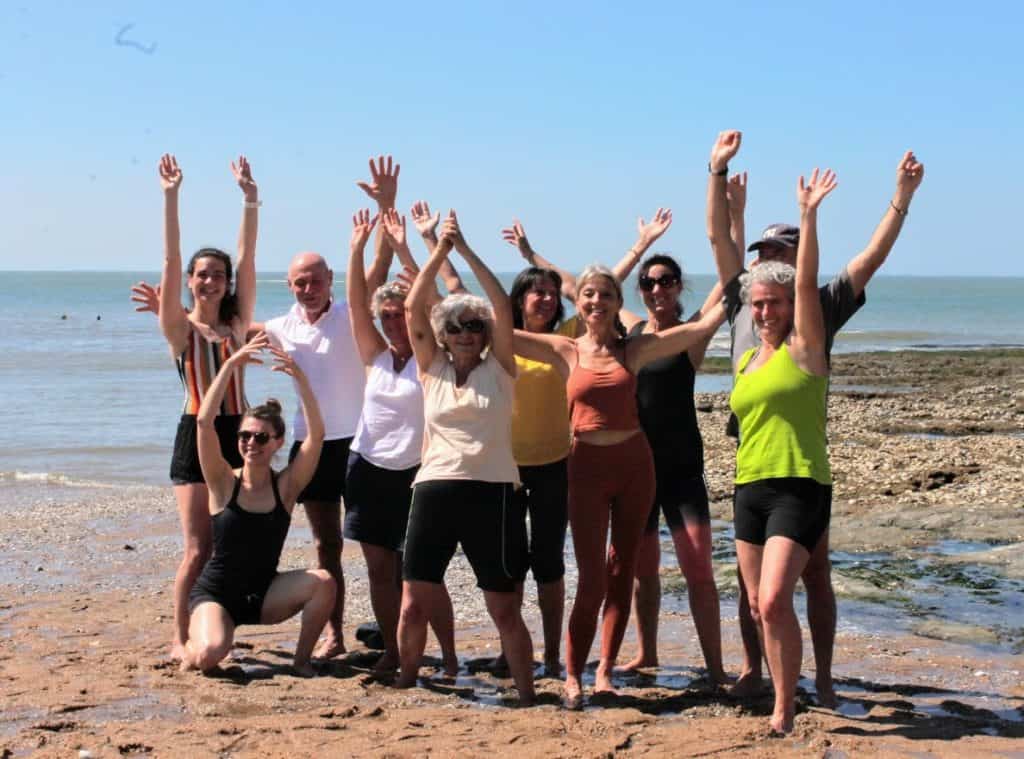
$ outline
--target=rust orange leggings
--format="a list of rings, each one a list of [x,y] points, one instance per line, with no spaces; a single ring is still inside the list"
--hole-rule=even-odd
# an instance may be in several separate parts
[[[569,487],[569,516],[579,578],[567,631],[567,671],[570,676],[581,677],[596,633],[597,621],[603,602],[604,608],[600,658],[612,661],[616,658],[628,623],[635,567],[641,539],[655,494],[655,477],[652,454],[645,435],[639,431],[634,437],[615,445],[601,446],[574,441],[568,461]],[[611,528],[611,545],[606,554],[609,524]]]

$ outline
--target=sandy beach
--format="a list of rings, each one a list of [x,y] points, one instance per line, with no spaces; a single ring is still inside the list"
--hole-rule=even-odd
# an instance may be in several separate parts
[[[180,541],[171,488],[78,486],[19,480],[3,481],[0,576],[0,756],[492,756],[595,757],[614,756],[1024,756],[1024,374],[1024,351],[987,350],[844,354],[835,358],[830,409],[831,458],[836,480],[831,532],[840,620],[835,659],[836,688],[842,703],[836,712],[815,705],[813,659],[805,625],[804,670],[795,732],[782,740],[766,736],[771,696],[743,703],[708,687],[677,567],[665,563],[660,667],[620,681],[622,697],[592,700],[584,712],[570,713],[559,707],[560,680],[538,680],[540,706],[518,709],[510,682],[475,670],[479,661],[495,655],[497,640],[467,566],[460,557],[449,571],[462,669],[455,683],[441,680],[428,665],[423,687],[400,692],[367,677],[374,656],[354,640],[354,626],[371,618],[363,562],[357,545],[345,544],[347,658],[320,666],[321,676],[307,681],[286,674],[298,628],[295,621],[274,628],[242,627],[233,657],[215,677],[180,672],[165,659],[170,637],[171,585]],[[735,572],[727,541],[734,445],[724,434],[727,394],[697,396],[716,528],[716,573],[721,591],[726,669],[735,673],[741,658],[735,614]],[[309,566],[315,556],[302,510],[297,508],[282,566]],[[531,579],[527,583],[526,617],[540,657],[540,626]],[[632,629],[623,650],[624,660],[634,649]],[[711,361],[706,368],[724,370],[724,361]],[[576,574],[567,576],[570,601]]]

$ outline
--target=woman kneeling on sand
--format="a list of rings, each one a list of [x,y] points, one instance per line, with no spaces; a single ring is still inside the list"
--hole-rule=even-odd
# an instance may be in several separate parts
[[[203,399],[197,418],[199,459],[209,491],[209,505],[213,526],[213,553],[190,594],[189,639],[182,668],[207,671],[215,667],[231,650],[235,627],[244,624],[277,624],[302,611],[302,622],[293,665],[297,675],[312,676],[311,651],[332,610],[336,591],[335,581],[326,570],[276,571],[297,496],[313,476],[322,444],[325,428],[307,377],[288,354],[271,345],[263,332],[227,359]],[[221,452],[214,421],[233,372],[248,363],[261,363],[255,355],[269,349],[276,359],[274,369],[295,378],[300,394],[308,433],[292,463],[279,473],[272,471],[271,460],[284,443],[285,428],[279,403],[273,399],[245,411],[240,424],[237,446],[244,465],[234,471]]]

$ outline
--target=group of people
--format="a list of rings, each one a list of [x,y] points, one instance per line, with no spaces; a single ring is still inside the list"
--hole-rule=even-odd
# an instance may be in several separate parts
[[[165,253],[161,285],[137,285],[132,298],[157,314],[186,391],[170,469],[186,547],[175,581],[173,655],[186,668],[210,670],[229,653],[238,624],[272,624],[302,612],[294,670],[310,676],[312,659],[344,653],[342,536],[359,543],[366,561],[371,604],[386,645],[375,669],[403,688],[416,685],[429,625],[435,631],[448,675],[458,671],[452,605],[444,584],[445,569],[461,545],[501,639],[500,665],[508,668],[523,705],[534,702],[533,641],[522,616],[523,582],[533,572],[542,622],[545,675],[561,676],[566,526],[570,526],[579,579],[567,626],[564,701],[570,709],[584,705],[583,673],[601,621],[594,692],[614,693],[615,662],[634,606],[640,650],[620,671],[656,665],[660,596],[658,523],[663,513],[688,587],[690,606],[710,681],[726,683],[702,444],[694,403],[694,380],[711,337],[726,319],[730,324],[734,377],[731,429],[737,438],[734,510],[744,663],[731,689],[740,696],[760,689],[764,657],[775,690],[772,730],[792,730],[802,636],[792,603],[796,582],[804,578],[820,702],[833,706],[831,663],[836,614],[827,558],[832,482],[825,437],[829,355],[835,334],[864,302],[864,287],[892,249],[924,168],[909,151],[898,165],[895,192],[869,244],[826,287],[818,288],[817,208],[837,185],[834,172],[816,170],[797,185],[798,225],[772,224],[750,248],[758,257],[744,268],[746,174],[728,175],[742,136],[733,130],[718,135],[708,163],[707,230],[720,279],[697,311],[685,316],[681,300],[686,284],[680,263],[666,254],[645,255],[673,222],[667,208],[638,223],[637,240],[615,268],[592,264],[575,277],[537,254],[518,221],[502,234],[528,261],[508,292],[466,241],[454,210],[443,219],[420,200],[410,214],[428,254],[421,268],[410,250],[405,218],[395,209],[400,169],[389,157],[370,161],[371,181],[357,183],[378,206],[353,216],[344,303],[333,298],[333,273],[321,255],[300,252],[290,264],[287,283],[297,302],[286,315],[258,324],[253,321],[259,192],[244,156],[231,166],[244,197],[237,261],[217,249],[199,249],[186,267],[192,305],[183,309],[177,201],[182,175],[173,156],[160,159],[165,202]],[[243,370],[269,353],[275,369],[292,377],[299,399],[288,466],[276,473],[270,466],[285,440],[279,402],[246,405]],[[318,569],[278,573],[277,566],[295,502],[305,507],[317,549]],[[645,316],[624,309],[623,284],[636,267]],[[450,260],[453,250],[471,270],[485,297],[468,293]],[[373,237],[373,260],[367,267],[364,248]],[[563,299],[574,302],[575,315],[566,319]],[[389,280],[394,256],[403,270]]]

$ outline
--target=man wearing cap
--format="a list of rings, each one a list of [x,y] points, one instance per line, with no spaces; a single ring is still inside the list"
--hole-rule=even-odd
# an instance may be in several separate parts
[[[850,260],[838,274],[819,290],[826,332],[826,358],[830,355],[835,335],[865,302],[865,286],[885,261],[900,232],[914,194],[923,179],[924,168],[909,150],[900,161],[897,171],[896,190],[867,246]],[[827,530],[812,553],[802,575],[807,594],[807,613],[816,662],[816,687],[819,704],[833,709],[837,703],[832,683],[831,668],[837,615],[828,550]],[[721,283],[725,283],[723,297],[731,335],[731,354],[734,377],[740,356],[760,344],[749,305],[744,305],[740,297],[740,275],[744,273],[742,257],[729,256],[728,246],[716,245],[713,233],[712,242]],[[755,692],[760,689],[762,655],[756,627],[751,615],[740,575],[739,617],[745,657],[743,669],[733,691],[740,696]],[[760,239],[749,246],[748,251],[757,251],[758,256],[751,264],[752,268],[762,261],[776,260],[795,266],[799,233],[798,227],[782,223],[766,226]],[[726,162],[738,152],[741,136],[738,131],[721,134],[717,147],[727,145],[729,149],[714,151],[710,171],[708,199],[709,234],[712,220],[728,208],[725,182]],[[730,418],[728,434],[737,436],[736,419]]]

